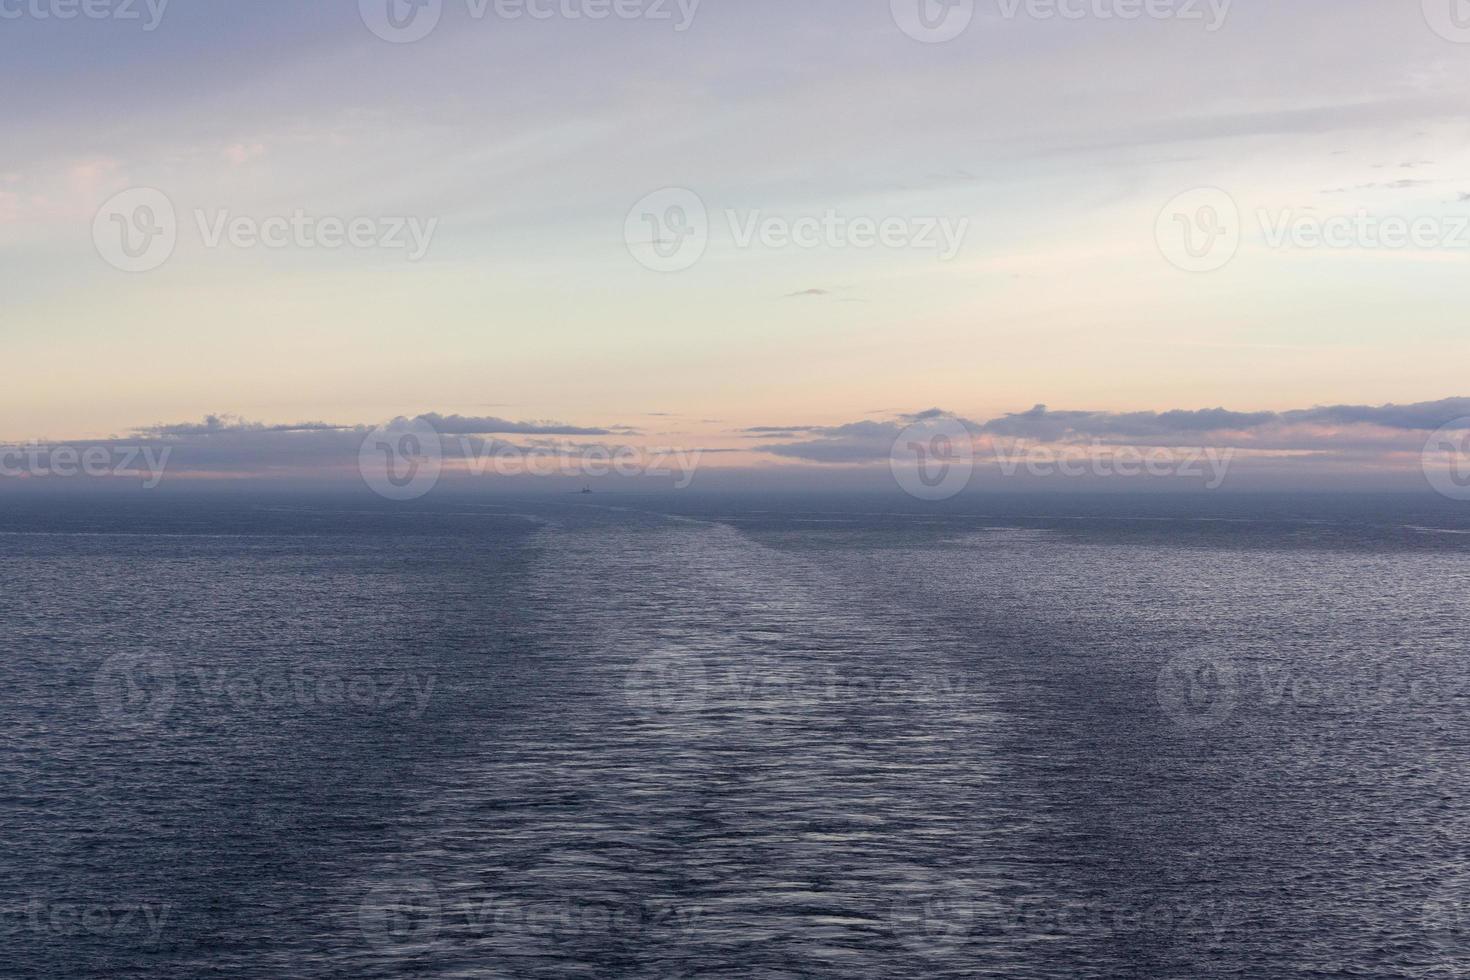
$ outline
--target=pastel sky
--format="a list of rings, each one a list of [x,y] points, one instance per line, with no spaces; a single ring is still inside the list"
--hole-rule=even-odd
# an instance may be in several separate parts
[[[142,18],[55,18],[56,0],[0,2],[0,78],[8,93],[0,158],[0,339],[8,370],[0,394],[0,439],[96,439],[225,415],[273,426],[313,421],[353,427],[424,414],[557,422],[739,452],[743,464],[811,457],[768,449],[864,422],[887,425],[936,406],[981,424],[1045,404],[1054,412],[1301,412],[1316,406],[1417,405],[1470,394],[1465,303],[1470,262],[1470,30],[1451,18],[1456,0],[1151,0],[1160,16],[1120,17],[1140,0],[1061,0],[1078,17],[1045,16],[1055,3],[977,0],[967,29],[942,44],[914,37],[913,0],[706,0],[619,0],[639,17],[567,17],[600,7],[598,0],[541,0],[548,18],[514,17],[470,0],[443,0],[437,27],[414,43],[389,43],[368,28],[388,4],[409,18],[409,0],[134,3]],[[255,224],[300,212],[311,218],[434,224],[421,259],[396,248],[209,245],[210,224],[242,217]],[[177,247],[160,268],[130,274],[111,265],[93,237],[99,207],[132,187],[161,190],[177,213]],[[688,188],[708,211],[708,247],[693,266],[667,272],[644,267],[656,237],[629,244],[626,228],[637,203],[663,188]],[[1185,271],[1167,234],[1177,199],[1197,218],[1200,188],[1219,188],[1238,209],[1239,253],[1212,271]],[[783,227],[822,217],[906,229],[905,243],[864,247],[840,236],[811,247],[739,238],[752,219]],[[1358,231],[1341,247],[1272,242],[1272,228],[1352,218]],[[1366,237],[1391,220],[1433,219],[1434,240],[1397,248]],[[949,254],[920,240],[928,228],[965,229]],[[754,441],[750,428],[789,433]]]

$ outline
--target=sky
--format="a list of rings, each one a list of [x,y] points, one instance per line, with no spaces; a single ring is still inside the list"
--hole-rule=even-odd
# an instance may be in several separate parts
[[[888,461],[897,434],[940,413],[965,422],[979,452],[1029,418],[1024,438],[1057,445],[1228,445],[1276,465],[1299,456],[1321,473],[1414,471],[1429,433],[1469,416],[1464,302],[1470,228],[1470,13],[1462,0],[564,0],[86,0],[0,0],[0,77],[9,92],[0,155],[0,346],[10,370],[0,392],[0,440],[99,444],[168,438],[207,476],[342,463],[361,433],[393,420],[454,419],[475,439],[701,449],[705,466],[777,471],[858,468]],[[1108,418],[1154,419],[1121,433]]]

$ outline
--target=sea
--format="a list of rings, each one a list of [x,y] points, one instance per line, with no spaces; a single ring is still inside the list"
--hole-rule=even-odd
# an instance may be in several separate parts
[[[887,495],[686,493],[437,497],[405,504],[334,494],[7,494],[0,502],[0,975],[9,978],[972,977],[1041,978],[1465,978],[1470,970],[1470,506],[1434,497],[1182,494],[973,496],[936,505]]]

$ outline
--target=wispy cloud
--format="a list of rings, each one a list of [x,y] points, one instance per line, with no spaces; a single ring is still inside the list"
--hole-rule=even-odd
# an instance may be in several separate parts
[[[431,413],[419,417],[431,425],[441,434],[490,435],[553,435],[576,436],[603,436],[634,431],[622,426],[604,428],[574,426],[552,421],[512,421],[495,417],[467,417],[459,415],[442,416],[436,413]]]
[[[218,436],[249,433],[276,433],[344,431],[350,427],[318,422],[308,422],[279,425],[268,425],[252,422],[231,415],[210,415],[200,422],[157,424],[134,430],[138,435],[160,437]]]
[[[1324,191],[1324,193],[1335,194],[1377,190],[1407,190],[1436,183],[1439,181],[1419,179],[1401,179],[1396,181],[1382,182],[1372,182],[1349,187],[1340,187]]]

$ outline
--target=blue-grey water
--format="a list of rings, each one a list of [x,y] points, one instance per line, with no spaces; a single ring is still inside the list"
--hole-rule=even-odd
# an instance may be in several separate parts
[[[322,497],[4,497],[0,511],[0,976],[25,978],[608,977],[1421,978],[1470,976],[1470,628],[1470,509],[1435,499],[1375,497],[993,497],[936,507],[897,499],[686,495],[443,499],[414,505]]]

